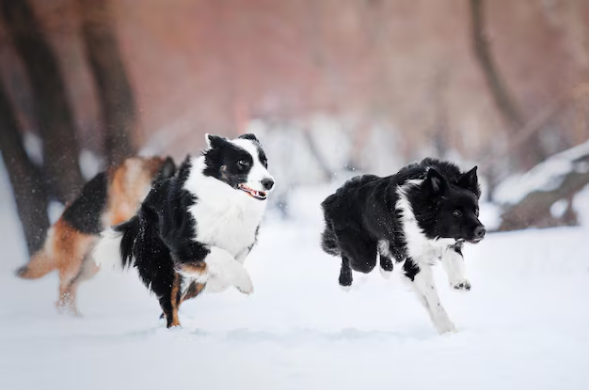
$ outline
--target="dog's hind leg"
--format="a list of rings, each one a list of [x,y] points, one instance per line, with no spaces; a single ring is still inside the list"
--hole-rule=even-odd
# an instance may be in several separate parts
[[[179,326],[181,326],[178,314],[178,310],[181,302],[181,276],[176,273],[172,284],[170,290],[160,297],[159,301],[161,307],[163,311],[163,314],[166,319],[166,327],[169,328]]]
[[[77,300],[77,290],[80,284],[85,281],[93,277],[99,270],[98,266],[94,262],[93,260],[86,256],[82,263],[80,272],[76,276],[72,281],[67,291],[67,293],[69,300],[69,306],[68,310],[72,313],[79,315],[76,302]]]
[[[349,260],[346,256],[342,256],[342,260],[340,273],[339,278],[339,283],[343,290],[348,291],[351,287],[353,280],[352,272]]]
[[[431,267],[426,262],[418,262],[408,257],[403,266],[405,276],[411,284],[420,301],[427,311],[435,327],[440,334],[457,330],[441,304],[434,282]]]
[[[181,304],[188,300],[192,299],[198,296],[204,290],[205,284],[199,283],[192,281],[186,291],[182,292],[182,296],[178,305],[178,309],[179,308]],[[165,317],[165,314],[162,312],[159,318],[162,319]]]
[[[90,261],[85,261],[96,240],[96,236],[87,235],[71,229],[66,232],[62,237],[58,245],[55,246],[56,255],[59,259],[59,277],[60,281],[59,288],[59,298],[56,304],[59,312],[78,315],[75,301],[77,288],[80,282],[84,280],[86,276],[85,271],[90,272],[92,267],[87,270],[84,269],[84,263]]]
[[[184,293],[181,299],[181,303],[182,303],[187,300],[192,299],[196,297],[204,290],[205,284],[197,283],[193,281],[190,284]]]
[[[388,279],[392,273],[393,269],[393,265],[392,256],[390,250],[390,243],[386,240],[380,240],[378,243],[379,256],[380,260],[380,269],[379,267],[380,272],[383,277]]]
[[[345,230],[336,232],[338,244],[342,254],[342,258],[347,258],[352,269],[358,272],[367,273],[371,272],[376,265],[377,259],[377,242],[369,238],[358,232],[350,230]]]

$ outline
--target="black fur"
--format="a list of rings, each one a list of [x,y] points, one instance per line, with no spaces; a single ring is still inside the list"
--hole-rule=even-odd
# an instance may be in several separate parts
[[[208,135],[209,141],[211,147],[203,153],[207,161],[207,166],[203,173],[206,176],[210,176],[226,183],[232,187],[237,188],[238,184],[245,182],[252,166],[254,162],[251,154],[245,150],[232,143],[224,137],[213,135]],[[264,163],[265,159],[260,161]]]
[[[80,195],[71,204],[67,206],[63,213],[63,219],[71,226],[81,233],[93,235],[98,235],[104,228],[101,219],[107,205],[108,189],[108,176],[107,172],[100,172],[88,182],[83,187]],[[176,168],[174,161],[171,157],[167,157],[152,181],[153,184],[170,177],[174,175]]]
[[[388,248],[380,248],[380,266],[386,271],[391,271],[393,267],[392,257],[397,261],[404,261],[408,256],[403,223],[401,217],[401,211],[397,207],[399,196],[398,189],[402,187],[411,206],[418,225],[428,239],[445,238],[455,239],[457,244],[456,249],[460,251],[460,243],[464,241],[477,242],[484,236],[484,229],[478,218],[478,200],[480,193],[475,167],[471,171],[463,173],[453,164],[428,158],[420,162],[405,167],[395,174],[384,178],[373,175],[365,175],[353,178],[322,202],[326,227],[322,235],[322,248],[327,253],[342,258],[340,281],[341,286],[349,286],[352,282],[351,269],[364,273],[372,271],[376,265],[378,248],[378,244],[381,240],[388,244]],[[407,262],[404,269],[406,276],[413,280],[414,275],[419,271],[417,265],[412,262]],[[417,184],[407,184],[412,180],[422,180]]]
[[[196,197],[183,188],[191,169],[191,163],[188,157],[173,177],[156,183],[142,204],[136,215],[128,221],[115,227],[114,230],[122,234],[120,249],[123,266],[129,266],[133,264],[137,269],[144,284],[153,291],[160,300],[160,304],[170,326],[172,319],[172,286],[176,277],[175,262],[196,263],[201,262],[209,252],[202,244],[190,241],[196,234],[196,223],[188,214],[188,207],[196,203]],[[179,304],[180,297],[174,297]]]
[[[176,172],[176,165],[174,161],[171,157],[168,156],[163,163],[160,168],[157,175],[156,175],[152,181],[152,185],[162,180],[172,177]]]
[[[238,137],[239,138],[246,139],[254,141],[257,147],[259,160],[267,169],[268,167],[267,158],[265,153],[261,146],[260,142],[254,134],[248,133],[249,134],[244,134]]]
[[[97,235],[104,229],[101,219],[103,213],[106,207],[107,201],[108,176],[106,172],[101,172],[83,186],[80,196],[64,209],[62,218],[71,226],[78,231],[85,234],[93,235]]]

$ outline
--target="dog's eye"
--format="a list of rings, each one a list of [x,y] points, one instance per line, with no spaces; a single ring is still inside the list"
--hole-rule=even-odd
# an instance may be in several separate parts
[[[267,168],[268,165],[267,160],[266,158],[262,158],[260,162],[261,162],[263,166]]]
[[[242,170],[247,169],[249,166],[249,162],[245,160],[239,160],[237,166]]]
[[[453,213],[453,216],[458,218],[461,217],[462,217],[463,213],[459,210],[455,210]]]

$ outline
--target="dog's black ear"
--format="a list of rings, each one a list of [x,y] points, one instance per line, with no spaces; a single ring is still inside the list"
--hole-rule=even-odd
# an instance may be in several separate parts
[[[221,146],[228,141],[227,140],[227,139],[223,137],[207,133],[206,135],[205,133],[205,138],[209,149],[213,149]]]
[[[175,174],[176,170],[176,165],[172,157],[168,156],[160,168],[159,175],[161,179],[164,179],[172,177]]]
[[[172,158],[168,156],[160,166],[157,173],[152,180],[152,185],[160,181],[171,177],[175,175],[176,170],[176,166]]]
[[[478,182],[477,169],[477,165],[473,168],[460,176],[457,182],[457,186],[472,191],[478,198],[480,195],[480,188]]]
[[[430,190],[433,194],[437,195],[441,195],[446,191],[447,185],[447,181],[444,176],[439,173],[436,169],[430,168],[427,173],[427,177],[425,182],[426,188]]]
[[[252,133],[246,133],[248,134],[243,134],[238,137],[238,138],[242,139],[246,139],[254,141],[259,142],[256,136]]]

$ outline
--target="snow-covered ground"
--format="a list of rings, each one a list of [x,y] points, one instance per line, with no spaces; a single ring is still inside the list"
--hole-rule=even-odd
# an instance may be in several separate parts
[[[135,273],[104,272],[80,288],[79,305],[83,318],[57,316],[53,304],[57,294],[57,274],[34,282],[15,279],[12,271],[26,261],[20,237],[13,224],[15,216],[6,186],[0,186],[0,225],[2,248],[0,252],[0,390],[35,389],[256,389],[491,389],[589,389],[589,228],[569,228],[490,235],[481,244],[464,249],[473,289],[469,294],[449,290],[441,267],[437,267],[438,285],[443,302],[460,332],[441,336],[435,332],[424,310],[398,276],[385,281],[377,271],[367,276],[356,275],[353,290],[345,294],[337,285],[338,261],[320,251],[318,244],[321,222],[318,205],[326,191],[301,191],[290,206],[296,221],[285,223],[270,218],[262,228],[259,244],[246,262],[255,283],[255,293],[247,298],[235,291],[204,295],[183,305],[181,312],[182,329],[167,330],[158,318],[160,312],[156,299],[141,285]]]

